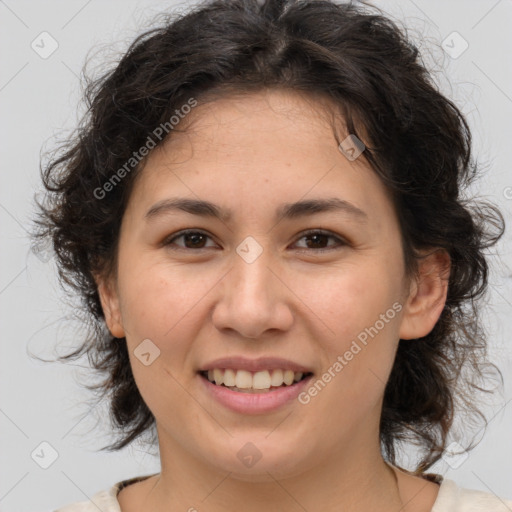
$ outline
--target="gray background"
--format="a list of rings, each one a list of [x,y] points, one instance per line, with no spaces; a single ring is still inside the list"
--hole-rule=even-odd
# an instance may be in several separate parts
[[[57,342],[59,355],[82,338],[82,326],[67,320],[72,310],[63,300],[50,253],[30,254],[27,231],[32,214],[32,196],[40,189],[39,174],[40,150],[55,147],[55,139],[74,127],[81,111],[77,106],[80,96],[79,76],[88,51],[108,48],[92,62],[105,69],[158,12],[174,6],[186,10],[187,3],[124,0],[8,1],[0,1],[0,128],[1,132],[0,159],[2,185],[0,189],[0,226],[2,243],[0,273],[0,305],[1,309],[0,408],[0,511],[50,510],[69,502],[82,500],[122,479],[159,471],[159,459],[137,444],[118,453],[95,453],[98,448],[108,442],[106,420],[95,428],[95,415],[87,415],[86,393],[76,379],[87,379],[86,359],[70,365],[42,363],[28,357],[28,351],[46,359],[54,356]],[[512,205],[511,139],[512,93],[512,73],[510,53],[512,49],[512,1],[449,1],[405,0],[375,3],[405,23],[420,46],[443,91],[454,98],[468,118],[473,131],[475,152],[490,170],[474,192],[499,204],[510,225]],[[461,485],[512,498],[512,343],[512,303],[511,236],[509,231],[493,252],[490,296],[484,312],[494,358],[505,376],[505,390],[488,403],[487,415],[491,420],[480,445],[467,456],[447,458],[432,468]],[[32,40],[42,46],[39,35],[46,30],[58,44],[57,50],[45,60],[31,47]],[[470,46],[455,58],[442,51],[441,42],[446,39],[447,51],[459,53],[464,42],[452,34],[456,30]],[[39,466],[51,461],[52,451],[39,443],[48,442],[59,456],[46,470]],[[45,39],[44,49],[51,49],[51,40]],[[105,411],[97,411],[99,417],[106,417]]]

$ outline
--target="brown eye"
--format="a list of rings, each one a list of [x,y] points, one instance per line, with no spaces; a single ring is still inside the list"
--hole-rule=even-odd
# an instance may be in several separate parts
[[[302,234],[301,239],[307,240],[304,250],[307,252],[324,252],[338,249],[341,247],[348,245],[348,243],[339,237],[329,232],[318,230],[311,230]],[[212,248],[205,245],[208,239],[212,239],[209,235],[201,231],[193,230],[185,230],[172,235],[161,244],[172,249],[195,250],[199,250]],[[183,239],[183,245],[174,243],[178,239]],[[333,240],[338,243],[329,246],[329,240]]]
[[[174,235],[170,238],[166,239],[163,243],[164,246],[169,246],[176,245],[174,242],[177,240],[183,238],[185,246],[178,245],[178,248],[187,249],[205,249],[205,243],[208,238],[211,238],[207,234],[200,231],[188,230]]]
[[[310,249],[316,252],[323,252],[337,249],[338,248],[347,245],[345,241],[329,232],[318,230],[312,230],[302,234],[300,240],[304,239],[310,241],[306,243],[306,249]],[[328,244],[329,238],[339,242],[333,246],[329,247],[325,245]]]

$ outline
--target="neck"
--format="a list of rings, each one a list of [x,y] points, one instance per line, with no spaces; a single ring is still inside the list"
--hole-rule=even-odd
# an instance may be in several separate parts
[[[298,470],[281,474],[275,469],[256,463],[251,473],[239,474],[233,471],[223,471],[183,450],[181,445],[160,435],[160,447],[162,470],[142,503],[145,508],[158,512],[183,510],[190,511],[206,509],[210,512],[222,512],[233,509],[233,505],[239,503],[245,512],[279,512],[283,510],[311,510],[359,512],[374,508],[384,512],[396,512],[403,507],[398,488],[396,477],[392,469],[383,459],[378,445],[372,447],[353,442],[327,457],[322,456]]]

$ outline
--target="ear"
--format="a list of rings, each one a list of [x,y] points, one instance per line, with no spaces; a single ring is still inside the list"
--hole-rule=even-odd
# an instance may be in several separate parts
[[[108,329],[115,338],[121,338],[125,337],[125,332],[122,323],[118,292],[116,287],[112,280],[107,280],[103,278],[95,276],[95,278],[102,307]]]
[[[435,249],[425,254],[419,262],[418,275],[410,284],[410,290],[404,308],[400,329],[400,339],[413,339],[425,336],[431,332],[440,316],[445,305],[448,289],[448,283],[450,272],[450,255],[443,249]]]

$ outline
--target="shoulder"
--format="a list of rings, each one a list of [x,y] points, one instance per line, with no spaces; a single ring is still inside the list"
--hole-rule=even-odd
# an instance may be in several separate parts
[[[97,512],[99,508],[103,512],[121,512],[116,496],[119,489],[119,484],[115,484],[111,489],[98,492],[89,500],[72,503],[55,510],[54,512]]]
[[[146,475],[132,478],[118,482],[111,487],[110,489],[97,492],[90,500],[82,501],[68,504],[52,512],[98,512],[99,509],[102,512],[121,512],[120,504],[117,498],[118,493],[125,487],[132,484],[146,479],[154,475]]]
[[[432,509],[432,512],[512,512],[512,501],[507,499],[502,498],[490,493],[459,487],[454,481],[447,479],[443,479],[439,491],[437,499]]]
[[[110,489],[101,491],[95,494],[90,500],[77,502],[66,505],[54,511],[55,512],[98,512],[99,509],[103,512],[121,512],[121,510],[117,498],[117,494],[124,482],[120,482],[113,485]]]

